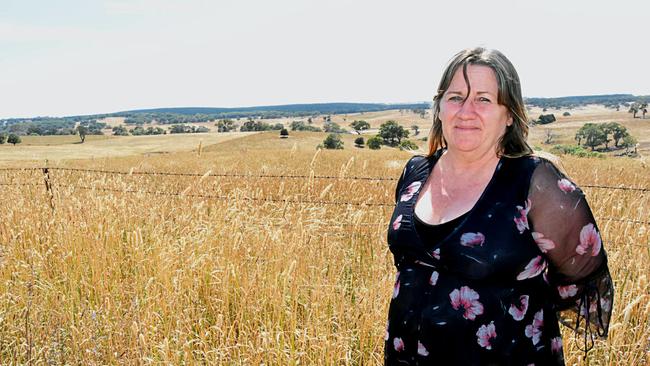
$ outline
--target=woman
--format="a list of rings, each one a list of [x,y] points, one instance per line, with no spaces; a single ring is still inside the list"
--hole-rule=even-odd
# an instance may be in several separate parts
[[[612,307],[613,288],[599,232],[583,193],[549,161],[535,156],[527,143],[527,120],[518,75],[509,60],[498,51],[476,48],[462,51],[453,58],[444,73],[434,100],[434,120],[429,139],[429,156],[416,156],[409,160],[397,185],[396,204],[388,232],[388,241],[398,271],[391,302],[385,339],[385,364],[390,365],[412,364],[427,365],[564,365],[559,320],[584,335],[585,348],[593,346],[593,335],[606,336]]]

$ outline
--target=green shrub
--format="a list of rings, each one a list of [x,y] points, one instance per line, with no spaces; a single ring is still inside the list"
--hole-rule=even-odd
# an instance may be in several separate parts
[[[369,149],[376,150],[380,149],[382,144],[383,140],[382,138],[378,136],[376,136],[369,138],[367,141],[367,145]]]
[[[550,152],[554,154],[563,154],[576,156],[581,157],[593,157],[602,158],[606,156],[602,153],[585,150],[582,146],[568,145],[555,145],[551,148]]]
[[[324,148],[329,149],[343,149],[343,142],[340,138],[338,134],[334,133],[328,135],[322,143]]]
[[[415,150],[419,149],[419,146],[415,143],[407,139],[403,140],[399,143],[399,149],[402,150]]]

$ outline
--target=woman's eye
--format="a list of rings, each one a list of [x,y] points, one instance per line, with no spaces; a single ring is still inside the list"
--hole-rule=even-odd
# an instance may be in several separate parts
[[[448,98],[448,101],[453,101],[455,102],[464,100],[459,96],[452,96]]]
[[[479,102],[486,103],[491,103],[491,100],[489,98],[483,97],[479,97]]]

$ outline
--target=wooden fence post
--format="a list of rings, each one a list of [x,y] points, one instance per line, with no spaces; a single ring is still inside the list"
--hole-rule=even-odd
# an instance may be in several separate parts
[[[49,195],[49,204],[52,210],[54,211],[54,197],[52,188],[51,179],[49,175],[49,168],[46,167],[42,169],[44,175],[44,179],[46,190],[46,191]]]

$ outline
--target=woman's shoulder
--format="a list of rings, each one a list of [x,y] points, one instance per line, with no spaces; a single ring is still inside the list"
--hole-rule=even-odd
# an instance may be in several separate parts
[[[510,158],[513,164],[512,165],[532,171],[544,171],[563,172],[562,164],[559,158],[552,154],[540,151],[532,154],[514,158]]]
[[[538,191],[544,191],[548,193],[553,193],[562,194],[568,191],[572,191],[577,190],[579,194],[581,192],[576,184],[566,173],[559,158],[551,154],[541,152],[537,153],[514,159],[519,161],[521,166],[525,166],[526,175],[529,182],[529,188],[534,188]],[[549,189],[552,187],[559,187],[561,190]]]
[[[406,163],[404,169],[404,175],[406,176],[410,172],[417,171],[428,164],[430,163],[431,157],[424,155],[418,154],[412,156]]]

